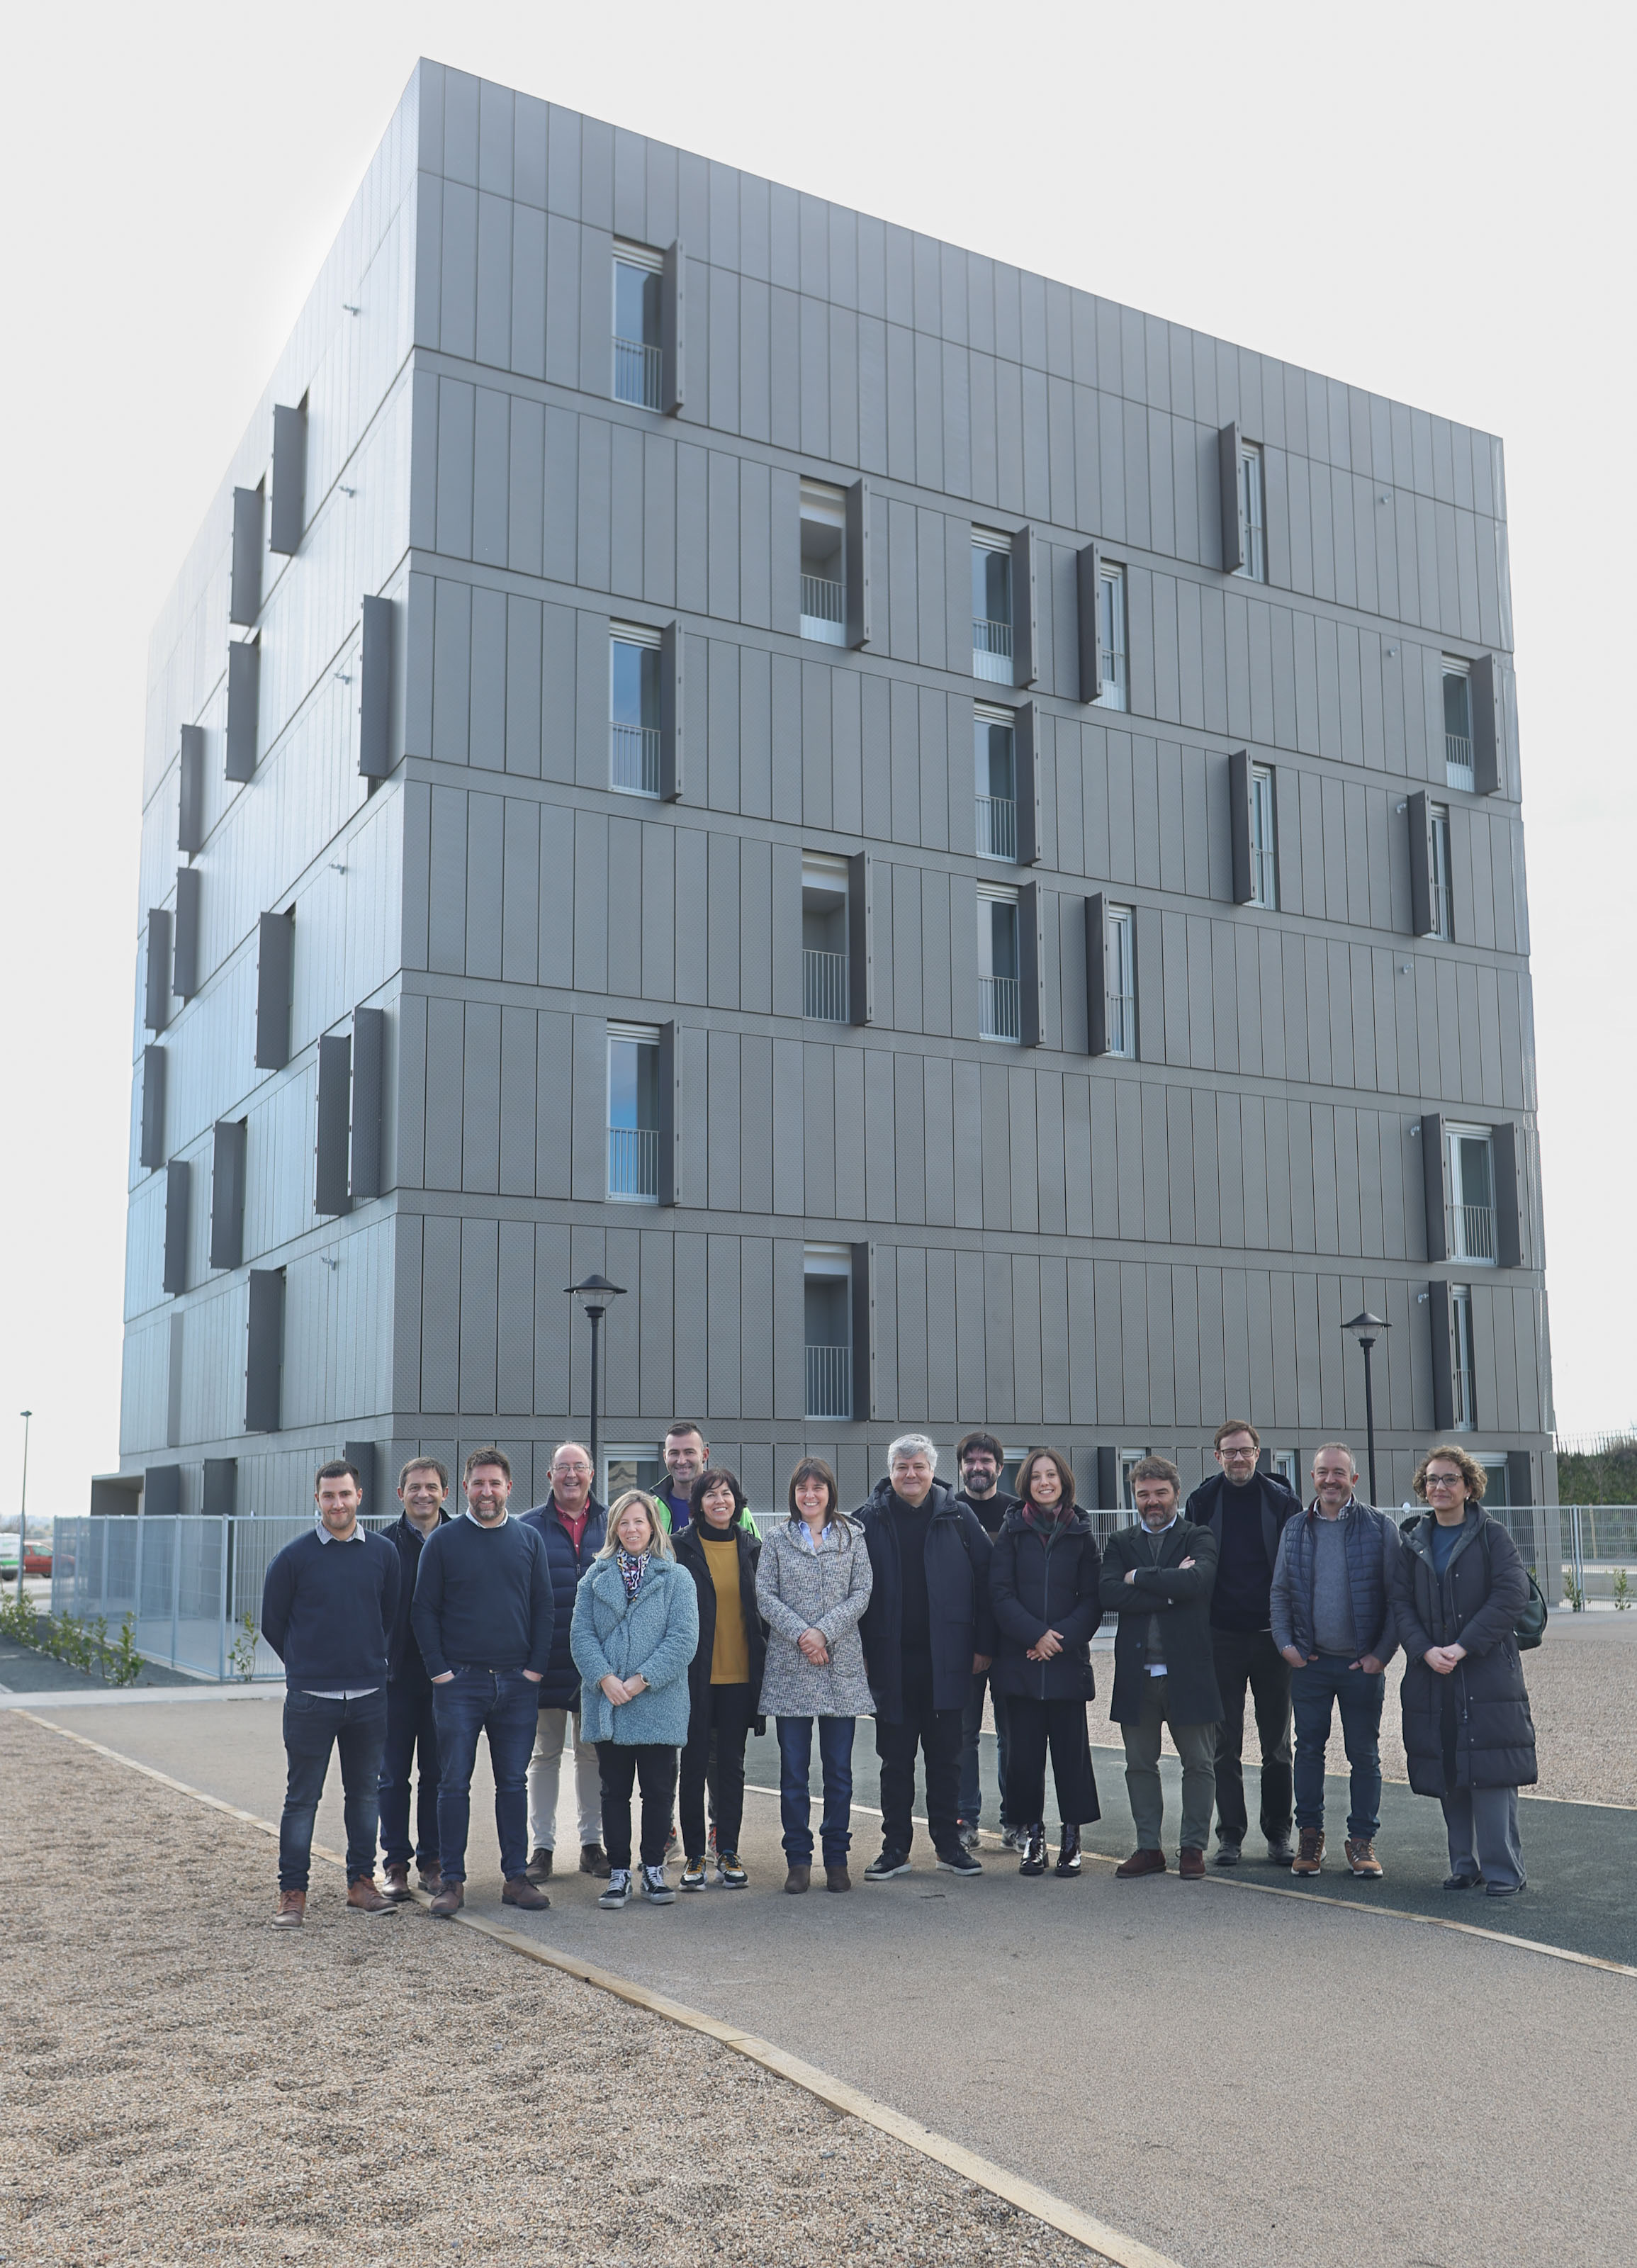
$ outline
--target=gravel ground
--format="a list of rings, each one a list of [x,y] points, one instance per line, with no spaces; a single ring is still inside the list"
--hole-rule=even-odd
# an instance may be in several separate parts
[[[412,1908],[379,1921],[345,1912],[340,1870],[317,1861],[307,1926],[297,1935],[268,1931],[270,1853],[266,1836],[8,1712],[0,1720],[8,1830],[0,1864],[7,1918],[0,2014],[6,2044],[0,2112],[6,2145],[0,2262],[36,2264],[390,2262],[407,2255],[441,2263],[525,2259],[558,2268],[726,2268],[811,2256],[864,2264],[1015,2264],[1079,2268],[1095,2255],[729,2051]]]

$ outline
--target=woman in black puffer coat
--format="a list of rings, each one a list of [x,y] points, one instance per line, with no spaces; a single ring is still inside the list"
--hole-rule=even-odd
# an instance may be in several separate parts
[[[1432,1511],[1406,1525],[1391,1580],[1397,1636],[1407,1656],[1402,1688],[1403,1733],[1412,1788],[1441,1800],[1446,1820],[1451,1871],[1445,1888],[1464,1890],[1483,1882],[1490,1897],[1516,1896],[1525,1886],[1517,1824],[1517,1790],[1538,1780],[1534,1729],[1514,1631],[1531,1594],[1527,1576],[1510,1534],[1482,1509],[1486,1473],[1464,1449],[1441,1445],[1421,1459],[1413,1486]]]
[[[995,1688],[1007,1697],[1009,1738],[1005,1814],[1025,1836],[1020,1874],[1037,1876],[1046,1872],[1044,1823],[1046,1759],[1049,1744],[1062,1827],[1055,1874],[1070,1878],[1081,1871],[1079,1829],[1100,1816],[1086,1724],[1086,1705],[1095,1692],[1088,1643],[1103,1618],[1099,1594],[1100,1555],[1089,1519],[1075,1502],[1075,1479],[1067,1460],[1054,1449],[1032,1450],[1019,1467],[1017,1484],[1020,1502],[1004,1517],[988,1567],[990,1601],[1001,1642],[992,1674]]]

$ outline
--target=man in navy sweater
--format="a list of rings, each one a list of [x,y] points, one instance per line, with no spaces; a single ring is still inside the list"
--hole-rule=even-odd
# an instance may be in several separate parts
[[[466,1513],[431,1535],[422,1548],[411,1614],[412,1631],[433,1686],[440,1764],[438,1827],[443,1888],[429,1904],[432,1915],[449,1918],[463,1906],[471,1782],[480,1733],[487,1733],[496,1789],[496,1816],[504,1885],[503,1903],[528,1910],[545,1909],[550,1899],[527,1879],[527,1771],[536,1738],[537,1689],[550,1662],[554,1624],[554,1592],[544,1544],[536,1531],[508,1515],[511,1469],[503,1451],[490,1446],[470,1453],[463,1471]]]
[[[448,1469],[437,1458],[412,1458],[402,1467],[397,1492],[404,1513],[385,1535],[400,1557],[400,1592],[389,1641],[386,1737],[380,1773],[380,1830],[385,1864],[385,1896],[398,1904],[409,1899],[408,1867],[412,1854],[418,1866],[421,1887],[433,1896],[442,1889],[437,1815],[440,1772],[431,1684],[410,1626],[410,1613],[421,1553],[427,1537],[447,1521]],[[419,1764],[415,1842],[410,1839],[411,1772],[418,1751]]]
[[[314,1820],[333,1747],[339,1750],[344,1793],[349,1910],[378,1915],[395,1914],[396,1906],[380,1895],[374,1880],[378,1822],[378,1779],[387,1719],[388,1643],[401,1586],[398,1555],[384,1539],[358,1527],[361,1484],[356,1467],[337,1459],[320,1467],[315,1482],[319,1526],[278,1551],[268,1569],[262,1598],[261,1632],[285,1665],[283,1734],[288,1765],[287,1793],[280,1829],[278,1927],[299,1927],[304,1924]]]

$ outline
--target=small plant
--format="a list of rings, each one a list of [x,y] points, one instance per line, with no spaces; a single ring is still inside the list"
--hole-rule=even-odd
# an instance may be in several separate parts
[[[1613,1586],[1613,1596],[1616,1611],[1630,1611],[1633,1604],[1626,1570],[1622,1566],[1616,1570]]]
[[[229,1657],[231,1673],[242,1682],[248,1683],[253,1680],[259,1632],[253,1614],[246,1609],[242,1617]]]
[[[1574,1611],[1578,1613],[1585,1610],[1585,1599],[1582,1587],[1577,1576],[1571,1571],[1566,1570],[1564,1582],[1565,1599]]]
[[[124,1618],[118,1640],[113,1646],[105,1648],[105,1673],[110,1683],[118,1688],[134,1685],[146,1664],[144,1659],[136,1650],[134,1640],[135,1622],[133,1614],[128,1613]]]
[[[33,1646],[38,1643],[36,1609],[28,1598],[15,1592],[0,1589],[0,1634],[26,1646]]]
[[[83,1622],[71,1616],[40,1616],[27,1599],[0,1602],[0,1634],[31,1646],[88,1675],[103,1676],[116,1688],[133,1684],[147,1664],[134,1645],[135,1617],[127,1613],[118,1639],[109,1642],[106,1616]]]

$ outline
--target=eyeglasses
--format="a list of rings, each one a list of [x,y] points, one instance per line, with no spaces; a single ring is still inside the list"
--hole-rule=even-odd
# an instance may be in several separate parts
[[[1426,1476],[1424,1486],[1429,1490],[1451,1489],[1462,1485],[1464,1476],[1457,1475],[1429,1475]]]

